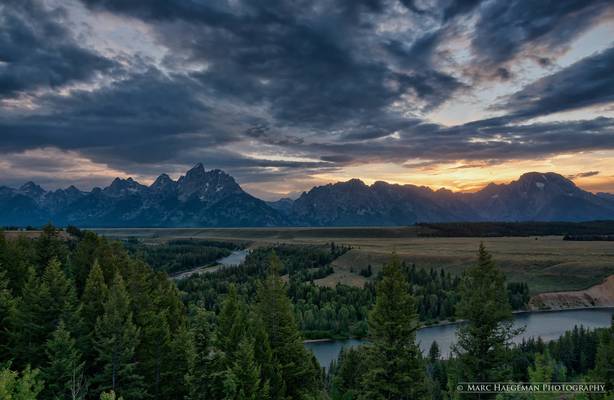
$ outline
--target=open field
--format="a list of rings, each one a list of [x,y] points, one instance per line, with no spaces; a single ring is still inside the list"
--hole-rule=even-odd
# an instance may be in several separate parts
[[[333,241],[338,244],[350,245],[354,248],[334,262],[335,273],[316,283],[329,286],[339,282],[360,286],[368,279],[360,276],[360,270],[371,264],[375,273],[394,251],[402,260],[426,268],[444,268],[453,273],[459,273],[474,262],[478,245],[482,241],[511,281],[528,281],[532,293],[584,289],[600,282],[609,275],[614,274],[614,242],[563,241],[561,236],[476,238],[457,237],[453,238],[417,238],[415,226],[394,228],[261,228],[227,229],[188,228],[184,229],[99,229],[95,231],[106,236],[118,238],[135,237],[153,240],[162,240],[180,238],[191,238],[225,240],[237,240],[257,246],[279,243],[298,244],[325,244]]]

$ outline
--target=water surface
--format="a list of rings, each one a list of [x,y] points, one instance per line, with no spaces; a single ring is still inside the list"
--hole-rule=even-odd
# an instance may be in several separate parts
[[[609,326],[614,312],[614,308],[604,308],[600,309],[566,310],[557,311],[524,313],[515,314],[514,327],[525,327],[524,333],[515,338],[514,342],[519,343],[523,338],[540,337],[545,341],[553,340],[561,336],[565,331],[570,330],[576,325],[591,329]],[[426,354],[433,341],[437,341],[443,357],[449,356],[452,346],[456,340],[455,332],[458,324],[450,324],[421,328],[417,334],[417,340],[422,351]],[[313,342],[305,344],[314,354],[323,367],[328,368],[331,361],[337,358],[339,353],[344,346],[355,346],[365,342],[361,340],[351,339],[322,342]]]

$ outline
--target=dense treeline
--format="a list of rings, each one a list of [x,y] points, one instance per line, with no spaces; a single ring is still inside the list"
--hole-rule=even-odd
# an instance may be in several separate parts
[[[457,308],[457,316],[466,320],[457,330],[457,343],[453,348],[451,357],[443,359],[436,341],[424,357],[411,350],[415,344],[415,329],[417,322],[414,299],[403,288],[405,278],[395,271],[394,261],[387,269],[377,291],[377,303],[369,315],[369,338],[372,343],[343,350],[338,359],[332,363],[325,382],[332,400],[365,399],[375,398],[380,399],[494,399],[496,394],[463,393],[457,389],[460,382],[522,382],[539,383],[562,382],[605,382],[607,394],[591,393],[590,399],[614,399],[614,319],[610,328],[589,331],[577,326],[557,340],[545,343],[539,339],[525,341],[514,347],[509,341],[521,331],[512,327],[511,307],[504,277],[485,249],[481,246],[478,264],[464,272],[459,288],[460,298]],[[496,399],[588,399],[587,394],[532,394],[516,393],[496,395]],[[401,342],[408,346],[403,349],[398,347]]]
[[[593,234],[589,235],[585,234],[586,235],[572,235],[568,234],[564,236],[563,240],[572,241],[614,241],[614,235],[597,235]]]
[[[476,398],[457,391],[457,383],[470,381],[539,382],[584,381],[604,382],[609,395],[593,394],[590,399],[611,399],[614,394],[614,327],[593,331],[576,328],[550,344],[534,339],[513,347],[509,341],[520,332],[512,328],[512,294],[524,293],[524,285],[510,286],[486,250],[481,246],[477,264],[455,279],[439,271],[422,271],[392,258],[370,288],[317,288],[302,275],[305,270],[317,270],[331,263],[337,247],[301,249],[279,248],[279,258],[271,249],[255,250],[242,266],[184,281],[182,294],[164,272],[155,271],[125,250],[122,245],[88,232],[74,231],[69,238],[48,225],[38,239],[19,238],[7,241],[0,232],[0,398],[25,400],[86,399],[218,399],[223,400],[430,399]],[[344,352],[325,377],[313,355],[304,346],[299,327],[305,328],[305,313],[337,303],[345,320],[335,313],[338,330],[352,329],[352,307],[363,302],[367,305],[354,313],[366,313],[367,344]],[[454,292],[454,317],[467,321],[457,327],[458,340],[450,358],[443,359],[436,343],[425,356],[421,354],[415,338],[420,324],[419,309],[426,292]],[[512,398],[537,399],[550,397],[530,395]],[[301,256],[307,260],[308,269],[301,266]],[[287,285],[280,276],[288,274]]]
[[[320,370],[313,356],[304,347],[284,285],[277,273],[281,268],[275,259],[261,267],[270,271],[265,278],[256,283],[256,298],[248,305],[231,284],[217,314],[195,305],[186,308],[174,283],[162,272],[155,272],[143,262],[131,256],[120,243],[101,238],[90,232],[77,232],[73,238],[62,237],[53,226],[47,226],[39,238],[6,240],[0,231],[0,384],[0,398],[29,400],[40,399],[125,399],[315,399],[323,396]]]
[[[573,222],[480,222],[436,223],[418,223],[418,236],[427,237],[489,237],[512,236],[543,236],[554,235],[558,236],[571,235],[614,235],[614,221],[608,220],[603,221]]]
[[[375,284],[370,280],[361,288],[339,285],[331,288],[314,284],[313,280],[322,278],[334,272],[330,263],[347,249],[333,244],[327,247],[315,246],[290,246],[284,245],[267,248],[258,248],[251,251],[242,266],[224,269],[211,273],[192,276],[177,283],[184,295],[187,303],[193,302],[212,310],[218,310],[222,299],[231,284],[250,302],[255,298],[257,281],[266,275],[267,260],[273,249],[285,265],[280,273],[288,276],[288,293],[292,301],[299,326],[304,335],[309,339],[328,338],[363,337],[367,334],[367,315],[375,300]],[[408,290],[415,298],[419,320],[427,324],[455,319],[455,307],[459,297],[458,291],[460,279],[443,270],[417,268],[415,264],[409,265],[403,262],[400,267],[403,274],[408,283]],[[527,283],[509,283],[508,290],[513,309],[521,309],[525,307],[529,299]]]
[[[132,255],[143,260],[154,269],[166,272],[170,274],[176,273],[210,264],[223,257],[230,255],[232,251],[240,248],[237,244],[229,242],[184,239],[180,240],[173,240],[163,243],[149,244],[145,244],[135,240],[129,240],[124,242],[125,246]]]

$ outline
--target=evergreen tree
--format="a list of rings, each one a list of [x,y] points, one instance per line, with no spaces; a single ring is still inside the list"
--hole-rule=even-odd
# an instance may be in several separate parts
[[[186,325],[182,325],[175,333],[170,343],[169,349],[164,360],[164,369],[162,370],[161,381],[160,398],[171,400],[188,398],[189,390],[189,384],[188,379],[191,368],[194,364],[194,355],[195,353],[193,339],[191,333]]]
[[[261,385],[261,381],[260,368],[255,359],[254,352],[254,344],[253,340],[246,337],[243,337],[237,346],[235,360],[231,368],[233,376],[236,377],[237,384],[235,400],[267,400],[269,397],[269,390],[268,385]]]
[[[206,311],[202,309],[196,309],[192,329],[194,341],[194,356],[193,365],[188,377],[188,381],[190,389],[189,400],[201,400],[224,397],[224,388],[220,381],[224,381],[223,375],[226,368],[221,361],[220,353],[213,348],[213,343],[210,325],[208,320],[208,316]]]
[[[140,365],[144,377],[148,383],[150,396],[154,399],[158,399],[162,398],[161,389],[162,379],[162,375],[168,366],[165,363],[166,355],[171,351],[170,342],[170,332],[165,312],[150,312],[146,319],[146,323],[141,332],[141,357],[143,361]]]
[[[110,392],[105,392],[101,393],[100,398],[100,400],[123,400],[123,398],[121,397],[116,397],[116,395],[114,391],[108,391]]]
[[[610,328],[605,330],[601,336],[597,349],[595,364],[595,368],[590,375],[597,381],[604,382],[606,385],[606,390],[609,394],[614,395],[614,316]]]
[[[24,286],[17,304],[16,310],[10,323],[12,330],[10,334],[10,347],[12,357],[17,368],[25,368],[26,365],[39,366],[45,361],[43,348],[49,334],[54,330],[53,323],[55,316],[49,314],[48,309],[52,300],[50,296],[48,286],[43,284],[31,267],[28,271]]]
[[[82,314],[85,325],[89,331],[93,331],[95,327],[97,318],[104,313],[104,303],[106,300],[108,292],[108,288],[105,282],[101,267],[97,260],[94,263],[85,282],[85,287],[81,299],[82,305]]]
[[[41,234],[35,242],[38,268],[44,268],[54,259],[59,262],[65,262],[68,250],[65,241],[60,237],[61,231],[57,229],[50,223],[43,227]]]
[[[441,354],[439,346],[437,342],[438,341],[433,341],[429,349],[428,356],[428,358],[429,362],[433,363],[439,360],[441,356]]]
[[[319,368],[316,362],[303,345],[302,339],[294,318],[292,307],[283,283],[278,274],[281,269],[281,264],[278,257],[273,252],[270,262],[270,272],[258,289],[257,296],[258,300],[257,311],[268,337],[274,361],[278,364],[282,379],[281,384],[275,387],[271,385],[271,398],[276,399],[304,399],[317,393],[319,386]]]
[[[85,338],[85,328],[81,318],[80,305],[77,298],[73,282],[64,273],[58,260],[53,258],[45,269],[42,279],[43,284],[48,289],[50,302],[46,308],[49,319],[49,324],[46,328],[50,335],[56,329],[61,319],[66,322],[66,329],[69,329],[74,338],[79,338],[80,343]],[[79,343],[81,348],[83,348],[83,344]]]
[[[364,379],[364,375],[368,368],[367,352],[365,346],[359,346],[357,347],[343,348],[338,358],[338,362],[332,366],[329,372],[331,376],[330,391],[332,399],[335,400],[356,399],[361,391],[363,387],[362,383]]]
[[[108,288],[105,283],[103,274],[99,264],[96,260],[87,278],[81,299],[81,314],[86,334],[82,337],[87,344],[83,349],[83,355],[89,370],[94,363],[97,357],[97,352],[93,343],[97,319],[104,314],[104,304],[108,295]]]
[[[0,399],[5,400],[36,400],[38,395],[43,390],[43,383],[39,378],[39,370],[31,370],[27,366],[21,375],[7,368],[0,369]]]
[[[260,378],[261,386],[266,389],[270,397],[271,387],[278,388],[283,387],[283,379],[279,368],[279,364],[275,362],[268,337],[263,323],[256,313],[252,313],[249,320],[249,331],[254,339],[254,357],[257,364],[260,368]]]
[[[101,245],[100,240],[96,234],[88,231],[83,233],[83,237],[79,239],[76,248],[71,254],[69,264],[71,275],[75,281],[77,290],[79,294],[83,293],[86,282],[91,273],[91,269],[98,263],[97,256]]]
[[[12,331],[12,322],[15,318],[16,306],[16,302],[8,288],[9,283],[6,277],[5,271],[0,270],[0,360],[5,360],[9,359],[10,350],[9,345],[10,334]]]
[[[483,382],[504,381],[510,376],[511,372],[508,360],[508,348],[510,340],[521,331],[512,328],[512,315],[505,284],[505,276],[497,267],[484,246],[480,243],[478,262],[475,266],[468,268],[463,275],[460,290],[460,301],[457,308],[458,316],[467,322],[458,326],[457,333],[458,341],[454,351],[460,361],[459,376],[459,381]],[[481,396],[486,398],[491,396]]]
[[[76,341],[71,337],[70,332],[66,329],[63,321],[61,321],[58,327],[46,344],[47,365],[42,370],[42,376],[46,383],[45,389],[43,393],[45,399],[83,399],[85,394],[84,364],[79,351],[76,346]]]
[[[95,329],[94,345],[98,354],[96,362],[99,371],[94,380],[96,384],[97,391],[101,392],[109,389],[129,399],[138,399],[143,397],[142,377],[135,372],[136,363],[134,357],[136,347],[139,341],[139,330],[132,321],[132,313],[130,307],[130,300],[121,275],[116,274],[109,292],[108,297],[104,305],[104,313],[97,321]]]
[[[244,303],[239,299],[235,285],[231,284],[227,295],[224,301],[218,318],[217,325],[216,343],[219,350],[221,350],[230,361],[232,363],[234,355],[240,341],[245,336],[247,325],[245,307]]]
[[[414,298],[410,294],[408,285],[401,271],[401,266],[398,258],[394,257],[391,262],[383,268],[381,281],[377,287],[376,303],[369,315],[369,337],[367,370],[363,379],[364,389],[360,395],[361,399],[419,399],[426,398],[426,383],[420,351],[415,340],[418,323]]]

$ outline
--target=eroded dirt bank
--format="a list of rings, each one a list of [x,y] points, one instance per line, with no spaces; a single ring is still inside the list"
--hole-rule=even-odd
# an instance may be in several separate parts
[[[553,292],[539,294],[534,296],[530,299],[529,306],[529,310],[537,310],[550,309],[555,310],[572,308],[593,307],[614,307],[614,275],[611,275],[601,283],[585,290]]]

